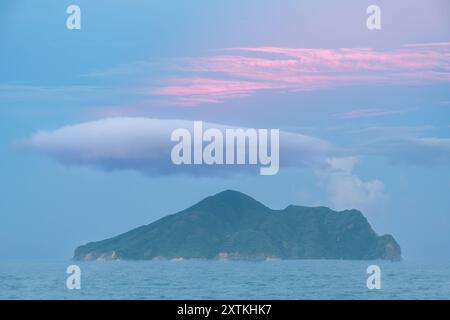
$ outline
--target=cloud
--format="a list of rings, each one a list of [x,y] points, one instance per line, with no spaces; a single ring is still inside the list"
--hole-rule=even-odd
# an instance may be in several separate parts
[[[193,77],[195,78],[180,78],[171,80],[169,85],[154,89],[149,91],[151,94],[178,97],[172,103],[172,105],[185,106],[197,105],[204,103],[218,103],[226,99],[241,97],[249,95],[254,92],[259,90],[272,89],[277,87],[276,85],[268,83],[254,82],[238,80],[221,80]]]
[[[335,114],[335,117],[339,119],[351,119],[368,118],[385,116],[390,115],[406,113],[407,112],[412,110],[410,109],[397,110],[393,110],[381,109],[376,108],[374,109],[358,109],[346,112]]]
[[[380,125],[376,126],[365,126],[351,130],[350,133],[355,136],[364,136],[366,140],[370,141],[376,139],[380,140],[399,139],[404,139],[422,135],[422,136],[431,130],[435,129],[435,127],[430,125],[414,126],[387,126]]]
[[[79,103],[90,104],[109,103],[112,99],[117,101],[127,97],[127,102],[131,101],[129,97],[138,93],[136,89],[122,86],[120,87],[105,86],[101,85],[57,85],[53,86],[29,85],[14,84],[0,83],[0,107],[20,103],[30,103],[30,105],[36,105],[37,103],[46,102],[47,105],[56,104],[59,106],[64,103]]]
[[[86,166],[106,171],[129,170],[136,171],[149,176],[185,175],[211,177],[221,177],[239,174],[259,174],[260,165],[173,165],[170,156],[172,148],[176,143],[169,140],[173,129],[186,128],[192,132],[193,121],[183,120],[167,120],[144,118],[117,117],[76,124],[62,127],[53,131],[40,131],[21,141],[20,146],[26,150],[44,154],[65,165]],[[378,180],[364,181],[352,172],[357,162],[356,157],[332,157],[331,154],[337,152],[328,142],[314,137],[282,131],[280,131],[280,170],[291,168],[303,168],[314,171],[322,183],[332,206],[337,209],[356,208],[371,213],[384,198],[384,184]],[[235,127],[212,123],[203,122],[204,129],[215,128],[222,130]],[[439,143],[434,140],[427,143]]]
[[[308,91],[340,86],[366,84],[381,84],[386,85],[403,84],[414,85],[450,81],[450,43],[432,43],[421,45],[411,45],[388,51],[378,51],[368,48],[351,48],[329,49],[268,47],[234,48],[222,50],[223,54],[205,57],[178,59],[173,62],[173,69],[185,75],[172,77],[160,86],[149,90],[150,94],[164,97],[174,104],[187,104],[218,103],[233,98],[245,96],[264,90],[272,90],[278,93],[301,91]]]
[[[358,161],[356,157],[344,157],[340,158],[329,158],[325,167],[316,173],[324,184],[331,204],[335,209],[340,210],[356,208],[365,212],[370,213],[380,205],[386,197],[383,183],[379,180],[364,181],[353,173],[353,169]]]
[[[193,122],[185,120],[165,120],[145,118],[119,118],[106,119],[66,126],[50,132],[46,131],[37,132],[20,144],[24,149],[43,153],[66,165],[75,165],[88,166],[108,170],[132,170],[141,172],[148,175],[166,175],[177,174],[218,176],[238,173],[245,174],[259,173],[260,165],[185,165],[177,166],[172,163],[170,155],[172,148],[176,143],[170,140],[172,130],[179,128],[185,128],[192,131]],[[287,167],[313,167],[323,164],[331,148],[327,142],[317,138],[294,133],[280,132],[280,170]],[[221,130],[232,128],[224,125],[203,122],[204,130],[208,128],[217,128]]]
[[[428,70],[435,69],[445,71],[449,71],[448,51],[450,47],[450,43],[445,43],[441,45],[436,45],[430,44],[425,47],[413,46],[405,46],[401,48],[388,51],[376,51],[370,48],[351,48],[329,49],[301,48],[287,48],[271,47],[249,48],[238,48],[237,50],[252,52],[271,54],[276,54],[291,58],[295,58],[299,66],[300,70],[311,72],[322,72],[327,70],[341,72],[368,71],[401,71],[406,72],[415,69],[421,69]]]
[[[446,166],[450,166],[450,138],[445,136],[436,136],[436,132],[442,132],[447,128],[440,126],[429,125],[413,126],[365,126],[362,123],[360,126],[351,128],[344,126],[333,128],[335,132],[339,131],[347,142],[347,146],[335,150],[334,156],[357,155],[363,157],[379,158],[388,161],[388,163],[396,165],[400,164],[404,165],[430,167]],[[317,134],[317,131],[310,131],[310,134]]]
[[[413,44],[405,45],[405,47],[450,47],[450,42],[431,42],[429,43],[423,43]]]
[[[388,138],[366,144],[359,148],[362,154],[373,155],[386,157],[391,162],[395,164],[397,163],[426,166],[446,166],[450,165],[450,138],[425,137],[413,138],[404,137],[402,138]]]
[[[88,97],[90,98],[96,94],[103,91],[110,93],[107,89],[101,87],[80,85],[66,86],[40,86],[22,85],[0,84],[0,101],[15,101],[23,99],[27,99],[35,101],[40,100],[44,100],[52,98],[57,98],[59,101],[64,100],[73,100],[74,98],[78,99],[81,97]]]
[[[353,85],[416,85],[450,82],[450,42],[434,43],[408,45],[395,49],[382,51],[369,48],[342,48],[332,49],[310,48],[262,47],[227,48],[217,51],[213,55],[196,57],[172,58],[156,58],[128,64],[122,64],[106,70],[98,70],[82,76],[92,79],[99,80],[104,86],[39,87],[15,85],[0,85],[0,102],[4,100],[31,99],[36,100],[60,98],[61,99],[94,99],[122,95],[138,96],[154,106],[192,106],[223,103],[228,100],[250,96],[260,92],[282,93],[309,91]]]

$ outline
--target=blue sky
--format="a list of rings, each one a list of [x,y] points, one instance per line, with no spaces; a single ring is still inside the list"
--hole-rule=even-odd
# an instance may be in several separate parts
[[[182,209],[207,196],[225,189],[240,190],[274,208],[282,208],[290,204],[325,205],[338,209],[353,207],[363,211],[377,232],[393,234],[401,245],[406,259],[449,259],[450,235],[450,121],[450,4],[446,1],[375,1],[381,8],[382,30],[370,31],[366,28],[366,8],[374,1],[195,1],[19,1],[2,1],[0,5],[0,220],[0,259],[69,259],[75,247],[86,242],[112,236]],[[329,145],[316,163],[310,152],[314,146],[306,147],[299,152],[299,164],[282,168],[276,176],[242,175],[149,174],[148,170],[134,167],[128,158],[118,167],[107,166],[108,149],[101,157],[82,162],[75,146],[98,148],[95,137],[87,139],[82,124],[88,123],[105,133],[101,142],[115,143],[117,136],[106,121],[112,118],[124,124],[134,118],[196,120],[226,125],[259,128],[274,128],[315,139]],[[74,2],[81,7],[81,30],[67,30],[65,8]],[[70,142],[60,133],[71,125],[75,125]],[[140,131],[138,126],[130,125],[124,137]],[[46,132],[46,140],[37,140],[37,132]],[[61,160],[67,149],[70,153],[69,162]],[[157,168],[159,163],[148,162],[148,167]],[[131,157],[140,157],[139,148]]]

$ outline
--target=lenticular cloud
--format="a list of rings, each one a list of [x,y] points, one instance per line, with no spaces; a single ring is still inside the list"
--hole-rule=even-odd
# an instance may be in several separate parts
[[[172,131],[179,128],[193,129],[193,121],[181,120],[166,120],[146,118],[110,118],[66,126],[52,131],[38,131],[20,144],[24,149],[46,154],[57,161],[66,165],[72,165],[87,166],[105,170],[132,170],[141,172],[148,175],[163,175],[178,174],[216,176],[239,173],[244,174],[258,174],[257,167],[249,165],[176,165],[172,163],[170,154],[173,146],[177,144],[170,139]],[[330,150],[328,143],[320,139],[295,133],[290,133],[280,131],[280,170],[289,167],[317,167],[324,163]],[[205,128],[215,128],[222,130],[235,127],[221,124],[203,123]]]

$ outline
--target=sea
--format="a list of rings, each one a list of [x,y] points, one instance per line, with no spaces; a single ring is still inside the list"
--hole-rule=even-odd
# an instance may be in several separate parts
[[[174,260],[170,261],[132,261],[77,262],[73,261],[41,262],[0,262],[0,299],[294,299],[446,299],[450,299],[450,263],[430,263],[408,262],[325,260],[283,260],[245,261]],[[74,275],[66,273],[69,265],[77,265],[79,269],[79,289],[68,289],[67,279]],[[367,280],[372,274],[367,273],[368,266],[379,266],[379,288],[368,289]]]

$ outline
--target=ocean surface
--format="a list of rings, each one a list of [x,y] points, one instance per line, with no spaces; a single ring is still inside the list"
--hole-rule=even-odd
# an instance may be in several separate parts
[[[71,261],[30,263],[0,262],[0,299],[450,299],[450,264],[372,261],[299,260],[285,261],[206,261],[182,260],[184,261],[106,262],[75,262]],[[81,268],[81,289],[68,290],[66,286],[66,268],[73,263]],[[366,272],[367,266],[377,264],[381,270],[381,289],[369,290],[365,284],[369,276]]]

